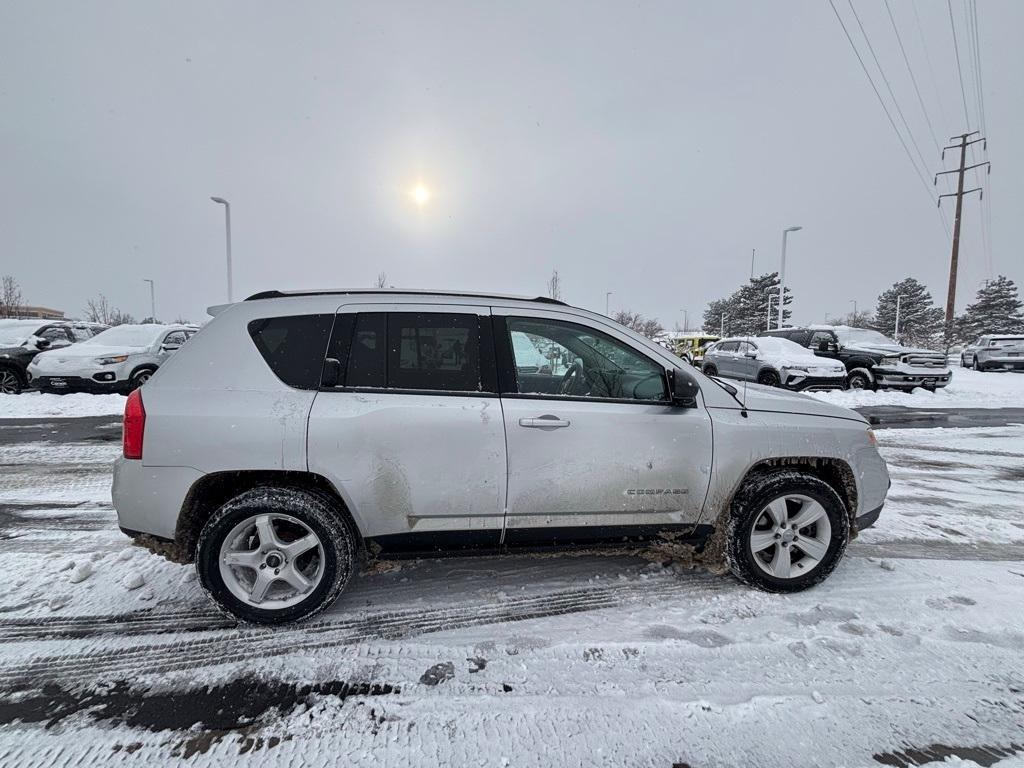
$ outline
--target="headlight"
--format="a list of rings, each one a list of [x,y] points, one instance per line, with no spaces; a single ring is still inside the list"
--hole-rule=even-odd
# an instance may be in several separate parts
[[[900,363],[900,358],[897,356],[889,356],[881,358],[880,364],[885,365],[896,365]]]
[[[807,373],[808,371],[807,367],[803,366],[783,366],[783,370],[794,372]]]
[[[112,356],[96,358],[95,362],[101,365],[109,365],[121,363],[128,359],[128,355],[118,355],[116,356]]]

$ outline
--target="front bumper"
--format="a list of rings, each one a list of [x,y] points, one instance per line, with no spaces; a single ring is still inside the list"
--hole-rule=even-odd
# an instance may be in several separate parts
[[[33,376],[30,385],[44,392],[80,392],[103,393],[125,393],[130,389],[129,382],[115,380],[99,381],[95,379],[76,376]]]
[[[893,368],[885,368],[875,367],[872,371],[877,386],[883,388],[892,388],[911,389],[920,387],[932,389],[942,388],[948,385],[952,377],[952,373],[949,369],[939,370],[924,370],[910,366],[901,365]]]
[[[112,365],[84,364],[79,360],[74,364],[69,363],[61,364],[49,362],[44,367],[33,363],[27,368],[31,378],[30,385],[46,392],[126,393],[130,388],[131,361]]]
[[[806,374],[790,373],[786,380],[784,386],[789,389],[797,391],[843,390],[846,386],[846,378],[845,374],[837,376],[826,376]]]

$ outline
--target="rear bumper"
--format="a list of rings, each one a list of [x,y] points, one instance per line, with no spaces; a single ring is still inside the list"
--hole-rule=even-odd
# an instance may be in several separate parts
[[[174,540],[178,520],[184,501],[190,489],[203,473],[188,467],[146,467],[141,461],[119,458],[115,463],[112,490],[112,497],[120,529],[166,539]]]

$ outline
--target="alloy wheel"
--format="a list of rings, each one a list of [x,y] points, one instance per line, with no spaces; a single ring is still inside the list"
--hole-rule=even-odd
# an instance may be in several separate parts
[[[749,536],[750,547],[754,562],[765,572],[776,578],[787,579],[802,576],[814,570],[824,559],[831,543],[832,529],[826,510],[819,502],[806,495],[798,494],[785,494],[768,503],[757,517]]]
[[[5,394],[19,394],[21,389],[20,382],[15,374],[7,369],[0,372],[0,393]]]
[[[251,606],[269,609],[281,609],[293,606],[305,599],[317,586],[323,577],[325,560],[322,541],[311,528],[297,518],[284,514],[261,514],[247,518],[234,527],[225,538],[220,550],[219,565],[220,573],[225,585],[236,598]]]

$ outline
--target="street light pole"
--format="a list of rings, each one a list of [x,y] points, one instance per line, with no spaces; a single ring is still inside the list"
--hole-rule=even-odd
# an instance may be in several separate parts
[[[688,313],[686,309],[680,309],[684,316],[683,330],[684,334],[688,329]]]
[[[608,291],[610,292],[606,292],[606,317],[610,317],[610,297],[613,292]]]
[[[231,229],[230,202],[223,198],[214,196],[210,198],[213,202],[223,205],[225,209],[226,245],[227,286],[228,303],[232,303],[233,299],[232,270],[231,243]]]
[[[786,228],[783,232],[779,292],[778,315],[778,327],[780,330],[783,326],[785,279],[786,253],[787,238],[788,233],[801,230],[803,226],[794,226]]]
[[[895,324],[894,337],[897,342],[899,341],[899,327],[900,317],[901,301],[904,295],[898,295],[897,298],[896,313]]]
[[[157,322],[156,318],[155,309],[155,295],[154,280],[150,279],[143,279],[143,282],[149,283],[151,298],[151,312],[150,317],[153,323]]]

